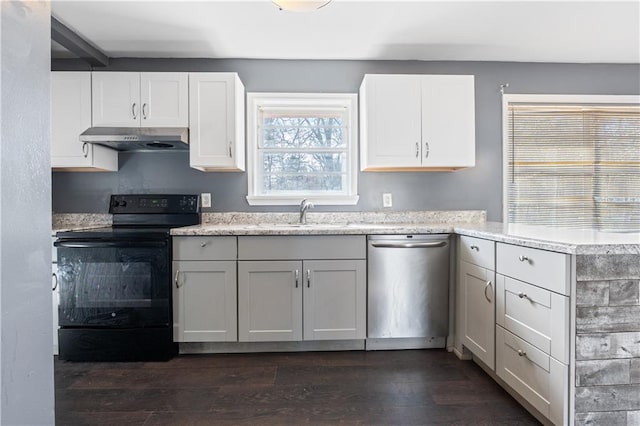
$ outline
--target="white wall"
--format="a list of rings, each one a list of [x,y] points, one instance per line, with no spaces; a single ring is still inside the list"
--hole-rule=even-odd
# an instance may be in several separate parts
[[[50,58],[50,3],[43,1],[0,1],[0,8],[0,280],[0,425],[46,425],[54,423],[54,392],[52,347],[51,260],[51,237],[50,108],[49,82]]]

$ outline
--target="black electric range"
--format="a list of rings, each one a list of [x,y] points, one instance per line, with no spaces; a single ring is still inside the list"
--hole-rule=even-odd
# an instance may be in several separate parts
[[[171,261],[172,253],[170,230],[175,227],[200,224],[198,195],[129,194],[111,196],[109,210],[113,217],[113,226],[76,231],[58,232],[55,244],[58,251],[58,281],[60,288],[59,321],[59,357],[64,360],[77,361],[143,361],[166,360],[177,354],[177,344],[173,343],[172,322]]]

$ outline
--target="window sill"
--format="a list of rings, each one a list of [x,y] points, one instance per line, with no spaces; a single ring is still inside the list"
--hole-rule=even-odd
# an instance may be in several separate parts
[[[356,205],[359,199],[359,195],[343,196],[332,196],[311,195],[307,196],[247,196],[246,198],[249,205],[254,206],[279,205],[299,205],[302,199],[306,199],[310,201],[315,205]]]

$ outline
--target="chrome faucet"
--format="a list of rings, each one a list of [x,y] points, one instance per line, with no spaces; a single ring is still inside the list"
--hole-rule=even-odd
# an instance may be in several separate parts
[[[300,212],[299,223],[302,224],[306,224],[306,211],[314,207],[313,203],[307,200],[308,199],[303,199],[300,204]]]

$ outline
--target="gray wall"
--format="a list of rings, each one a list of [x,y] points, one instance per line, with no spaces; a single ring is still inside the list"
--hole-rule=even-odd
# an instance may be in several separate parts
[[[51,256],[51,222],[50,127],[49,123],[50,111],[50,6],[49,2],[18,1],[0,3],[1,48],[0,53],[0,259],[0,383],[0,425],[45,425],[54,423],[54,402],[52,336]]]
[[[609,94],[640,94],[640,65],[506,63],[492,62],[358,61],[217,60],[195,59],[114,59],[107,70],[115,71],[237,71],[248,92],[256,91],[311,92],[357,92],[364,73],[475,74],[476,96],[476,168],[452,172],[361,173],[358,180],[360,200],[357,206],[341,207],[318,207],[317,210],[360,210],[373,211],[382,209],[382,192],[393,192],[393,210],[487,209],[489,220],[502,220],[502,141],[500,84],[509,83],[508,93]],[[246,203],[247,178],[245,173],[203,173],[189,168],[188,155],[176,153],[137,154],[120,154],[120,171],[116,173],[53,173],[53,208],[55,212],[106,212],[109,193],[128,192],[212,192],[214,211],[240,211],[293,210],[295,207],[251,207]],[[76,60],[58,60],[53,63],[53,70],[88,69]]]

